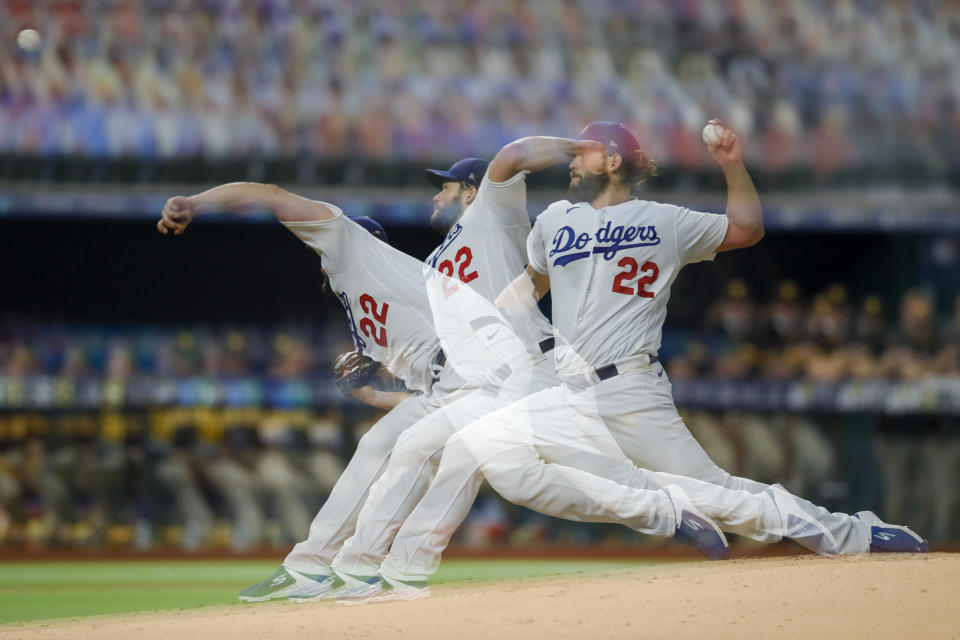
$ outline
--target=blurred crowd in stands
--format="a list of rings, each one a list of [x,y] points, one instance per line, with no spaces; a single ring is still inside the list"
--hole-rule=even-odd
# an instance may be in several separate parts
[[[152,411],[148,414],[71,413],[0,416],[0,544],[29,549],[49,547],[84,548],[176,548],[191,550],[211,547],[241,551],[288,544],[305,535],[313,515],[343,470],[343,432],[339,410],[307,415],[295,412]],[[353,421],[351,425],[361,430],[369,422]]]
[[[673,380],[697,378],[834,381],[852,378],[874,378],[900,380],[960,376],[960,296],[945,314],[938,313],[938,307],[950,307],[919,288],[906,291],[898,301],[887,301],[879,295],[866,295],[857,301],[838,283],[808,298],[793,281],[784,281],[773,291],[760,296],[751,293],[745,280],[730,280],[722,297],[710,306],[701,326],[679,327],[667,323],[661,353]],[[230,380],[248,377],[276,379],[325,378],[338,355],[353,348],[341,323],[320,320],[314,324],[257,327],[245,326],[176,328],[157,326],[72,326],[0,321],[0,376],[9,379],[19,376],[42,375],[81,378],[88,376],[123,379],[145,374],[162,380],[195,377]],[[0,407],[5,406],[0,386]]]
[[[139,375],[149,375],[164,378],[204,377],[214,379],[242,378],[252,376],[276,379],[293,379],[329,373],[331,363],[339,353],[352,350],[353,346],[341,323],[324,323],[322,317],[317,323],[303,326],[283,325],[267,327],[153,327],[138,325],[116,326],[93,325],[84,327],[0,321],[0,375],[21,376],[40,374],[71,377],[127,378]]]
[[[157,548],[250,550],[264,546],[283,547],[301,538],[363,431],[378,417],[376,411],[341,399],[300,407],[174,401],[161,406],[126,407],[107,403],[93,410],[59,406],[52,410],[19,409],[10,404],[11,381],[30,376],[128,378],[147,374],[154,381],[184,377],[294,380],[306,376],[324,376],[336,353],[351,348],[339,326],[201,329],[40,327],[7,322],[0,332],[0,546],[23,548],[66,547]],[[794,282],[783,282],[772,292],[752,292],[746,281],[732,280],[698,326],[667,331],[662,352],[676,390],[689,380],[798,380],[828,385],[883,378],[911,384],[930,378],[960,379],[960,300],[945,316],[937,313],[936,301],[922,289],[907,290],[895,306],[872,294],[856,300],[839,284],[807,297]],[[729,471],[768,482],[780,482],[837,510],[875,509],[889,520],[907,523],[935,541],[960,540],[960,417],[955,410],[900,414],[881,410],[763,410],[736,402],[727,410],[687,407],[688,425],[713,458]],[[466,544],[588,542],[610,537],[636,545],[640,538],[617,528],[556,522],[483,495],[459,536]]]
[[[955,299],[951,312],[942,318],[937,312],[936,302],[930,294],[919,288],[904,292],[897,308],[889,310],[879,295],[866,295],[859,301],[851,299],[843,285],[835,284],[805,301],[795,282],[782,281],[773,296],[764,301],[754,299],[743,280],[734,280],[728,284],[725,296],[709,310],[700,337],[688,341],[682,353],[669,359],[669,372],[673,380],[708,376],[723,379],[806,380],[829,383],[847,379],[918,380],[931,377],[960,377],[960,295]]]
[[[947,0],[725,0],[654,1],[574,0],[472,2],[468,0],[262,0],[146,1],[1,0],[0,21],[0,154],[139,158],[293,156],[419,159],[491,155],[505,142],[529,134],[571,135],[592,119],[628,122],[659,164],[687,171],[712,166],[700,140],[700,129],[710,117],[721,116],[745,139],[749,163],[773,175],[800,170],[825,178],[841,172],[867,172],[878,180],[922,174],[941,176],[957,171],[960,129],[960,4]],[[39,30],[43,44],[36,52],[16,48],[16,34],[25,27]]]

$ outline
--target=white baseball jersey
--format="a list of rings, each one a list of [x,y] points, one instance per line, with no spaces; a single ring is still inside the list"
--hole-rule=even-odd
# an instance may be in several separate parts
[[[527,206],[525,179],[527,172],[523,171],[502,183],[494,183],[486,175],[482,180],[475,199],[448,233],[445,239],[426,260],[426,264],[446,275],[464,282],[492,303],[505,287],[525,269],[525,243],[531,227]],[[511,323],[520,338],[532,345],[552,336],[552,329],[544,316],[535,307],[530,313],[518,318],[511,318]]]
[[[587,203],[555,202],[539,215],[527,240],[529,263],[536,271],[549,275],[553,302],[553,325],[587,363],[596,368],[639,353],[655,355],[659,349],[671,285],[684,264],[713,259],[727,231],[728,219],[723,215],[696,212],[678,206],[634,199],[598,211]]]
[[[423,283],[422,263],[379,240],[362,227],[346,217],[338,207],[326,204],[336,214],[332,220],[284,223],[295,235],[319,254],[331,287],[344,307],[350,331],[357,349],[385,365],[391,374],[403,380],[410,390],[428,391],[431,385],[431,363],[439,348],[430,305]]]

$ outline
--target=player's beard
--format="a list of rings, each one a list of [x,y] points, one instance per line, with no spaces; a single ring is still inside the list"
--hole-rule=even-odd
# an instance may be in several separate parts
[[[436,231],[441,234],[446,234],[463,213],[459,200],[456,200],[447,204],[443,205],[433,213],[430,219],[430,226]]]
[[[571,182],[569,189],[570,194],[574,202],[593,202],[608,186],[610,182],[610,176],[606,173],[595,174],[588,173],[580,176],[580,180],[575,184]]]

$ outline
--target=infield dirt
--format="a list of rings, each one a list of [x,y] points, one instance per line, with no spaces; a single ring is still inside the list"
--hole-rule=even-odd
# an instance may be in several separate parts
[[[475,638],[521,639],[606,638],[888,638],[960,638],[960,554],[937,553],[928,555],[876,555],[834,558],[808,556],[675,564],[611,572],[606,574],[438,586],[429,600],[347,607],[333,603],[295,604],[279,602],[16,624],[0,627],[0,638],[50,639],[129,638],[157,639],[192,638],[239,640],[249,638],[415,638],[419,640]]]

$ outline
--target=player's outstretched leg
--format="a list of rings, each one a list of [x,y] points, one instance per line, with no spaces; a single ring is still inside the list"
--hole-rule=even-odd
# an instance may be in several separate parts
[[[356,451],[322,507],[311,524],[307,539],[297,544],[284,560],[280,569],[264,580],[242,590],[238,596],[241,601],[252,602],[288,598],[318,599],[340,584],[332,575],[329,564],[346,539],[353,533],[358,515],[371,487],[384,471],[399,434],[437,409],[425,397],[415,396],[406,400],[385,415],[361,438]]]
[[[782,520],[782,535],[817,553],[831,555],[873,552],[894,552],[929,553],[928,544],[916,533],[904,526],[885,523],[871,511],[862,511],[855,514],[833,513],[795,496],[779,485],[772,485],[764,493],[773,500]]]
[[[676,485],[670,485],[662,489],[669,497],[674,509],[677,524],[674,537],[696,548],[710,560],[722,560],[729,559],[730,553],[728,542],[716,523],[694,506],[684,491]],[[381,602],[419,600],[430,597],[430,590],[426,581],[406,581],[382,576],[365,580],[343,577],[347,583],[335,590],[337,603],[345,605],[361,605]]]

